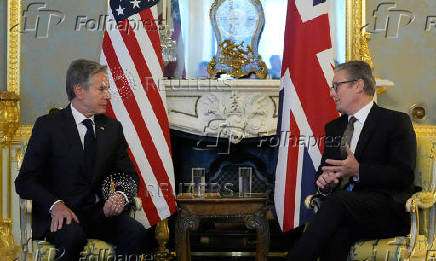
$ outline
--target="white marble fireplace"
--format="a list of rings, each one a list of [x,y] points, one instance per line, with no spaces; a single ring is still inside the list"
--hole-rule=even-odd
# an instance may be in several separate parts
[[[161,88],[165,88],[167,99],[167,107],[171,129],[183,131],[192,134],[200,136],[210,136],[222,138],[228,138],[233,143],[238,143],[244,138],[274,135],[276,131],[278,115],[278,96],[280,84],[280,80],[218,80],[207,79],[203,80],[165,80],[161,82]]]

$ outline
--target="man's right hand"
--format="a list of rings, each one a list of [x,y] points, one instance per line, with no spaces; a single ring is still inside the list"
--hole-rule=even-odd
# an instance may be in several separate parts
[[[73,220],[77,223],[79,223],[79,220],[72,210],[66,206],[63,202],[59,201],[54,205],[52,209],[51,216],[52,217],[50,231],[52,232],[56,232],[56,231],[61,229],[64,223],[64,218],[66,223],[67,224],[71,224],[72,219]]]
[[[318,178],[316,182],[317,186],[321,189],[326,189],[331,187],[329,186],[334,186],[334,185],[339,183],[339,179],[336,176],[334,172],[328,171],[324,171]]]

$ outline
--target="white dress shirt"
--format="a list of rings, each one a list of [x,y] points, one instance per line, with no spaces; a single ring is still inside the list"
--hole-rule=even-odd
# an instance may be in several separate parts
[[[357,120],[355,121],[353,125],[354,129],[352,138],[350,144],[350,149],[354,154],[359,140],[360,134],[363,128],[365,122],[372,107],[374,103],[375,102],[371,101],[370,102],[353,115],[348,115],[348,120],[352,117],[354,116]],[[353,176],[353,180],[356,182],[359,181],[359,177]]]
[[[92,125],[94,130],[94,134],[95,136],[95,131],[94,114],[92,117],[88,118],[86,117],[81,113],[71,104],[71,109],[73,117],[76,123],[76,126],[81,140],[82,146],[83,149],[84,147],[84,137],[87,131],[87,127],[83,124],[83,120],[88,119],[89,119],[92,121]]]
[[[353,125],[354,129],[352,137],[350,144],[350,148],[353,153],[354,153],[358,143],[360,134],[363,128],[364,124],[371,109],[374,103],[375,102],[371,101],[370,102],[353,115],[348,115],[348,120],[352,117],[354,116],[357,120],[355,121]]]

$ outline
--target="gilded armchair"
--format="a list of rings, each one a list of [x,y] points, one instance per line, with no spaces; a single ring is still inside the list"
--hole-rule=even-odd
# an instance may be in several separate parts
[[[415,171],[415,185],[422,187],[422,191],[414,194],[411,197],[406,203],[406,211],[410,212],[411,220],[411,230],[408,236],[366,241],[360,241],[354,244],[351,249],[348,260],[381,260],[385,261],[394,260],[419,260],[428,261],[436,259],[435,219],[436,211],[436,126],[432,125],[415,125],[414,127],[417,137],[417,163]],[[316,211],[319,206],[315,198],[312,195],[305,199],[305,206]]]
[[[55,256],[56,251],[55,247],[45,240],[38,240],[33,241],[31,237],[31,224],[32,202],[31,200],[20,199],[20,221],[21,239],[22,253],[21,260],[46,261],[53,261]],[[100,260],[104,261],[108,260],[112,260],[115,256],[114,246],[104,241],[96,239],[89,239],[87,244],[82,252],[82,256],[86,260]],[[135,202],[130,212],[130,216],[134,217],[136,211],[139,211],[142,207],[141,199],[136,197]]]

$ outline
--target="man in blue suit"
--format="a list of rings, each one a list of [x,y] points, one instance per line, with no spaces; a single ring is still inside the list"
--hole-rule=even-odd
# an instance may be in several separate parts
[[[92,61],[81,59],[72,62],[67,72],[66,90],[70,104],[58,112],[40,117],[36,121],[19,174],[15,181],[17,193],[23,198],[33,200],[32,219],[32,235],[35,240],[44,238],[53,243],[58,250],[58,260],[78,260],[87,238],[96,238],[111,242],[117,246],[116,254],[143,254],[146,248],[146,231],[143,226],[125,213],[129,205],[134,203],[132,188],[127,184],[117,186],[116,191],[105,200],[101,190],[103,181],[113,172],[122,172],[136,182],[130,186],[139,184],[137,175],[127,152],[127,145],[120,122],[104,115],[110,96],[106,67]]]

